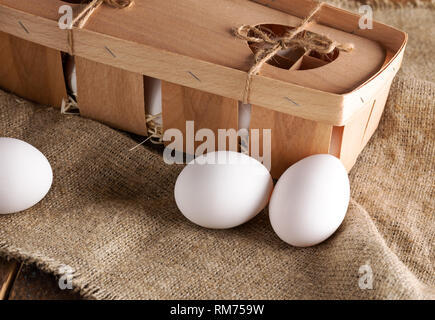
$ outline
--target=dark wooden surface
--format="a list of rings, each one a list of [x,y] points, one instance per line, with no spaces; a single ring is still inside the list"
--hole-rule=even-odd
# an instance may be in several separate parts
[[[34,266],[30,265],[25,265],[14,260],[10,261],[0,258],[0,300],[77,300],[82,298],[76,293],[69,289],[61,290],[59,286],[59,280],[54,276],[41,271]]]

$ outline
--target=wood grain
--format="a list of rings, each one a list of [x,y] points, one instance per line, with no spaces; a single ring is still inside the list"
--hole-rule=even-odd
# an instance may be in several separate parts
[[[328,153],[338,158],[340,158],[341,149],[343,132],[344,130],[344,126],[334,126],[332,130],[331,137],[331,139]]]
[[[235,129],[237,132],[238,122],[238,101],[220,96],[181,86],[167,82],[162,82],[162,101],[163,123],[165,130],[171,128],[178,128],[183,134],[184,139],[183,150],[177,151],[185,151],[189,154],[193,154],[194,150],[186,146],[186,121],[194,121],[194,125],[195,129],[194,134],[200,129],[205,128],[212,130],[216,137],[215,144],[216,150],[227,150],[227,148],[219,148],[218,143],[218,129]],[[203,142],[197,141],[194,145],[195,150]],[[229,150],[237,151],[237,144]]]
[[[0,31],[2,31],[20,38],[26,40],[58,50],[68,52],[68,32],[59,28],[58,22],[59,16],[58,11],[61,4],[67,4],[58,0],[0,0]]]
[[[310,155],[322,153],[328,153],[332,130],[332,126],[327,124],[320,123],[269,110],[265,108],[253,105],[251,110],[251,122],[250,129],[260,129],[260,156],[263,156],[263,148],[262,129],[271,129],[271,173],[274,178],[278,178],[287,168],[296,162]]]
[[[232,11],[230,24],[226,24],[224,28],[210,30],[213,25],[203,27],[201,23],[212,22],[224,26],[218,20],[225,16],[219,15],[211,17],[205,14],[203,3],[199,6],[192,7],[192,1],[172,3],[173,6],[165,7],[169,2],[165,2],[153,7],[151,1],[137,3],[133,8],[126,10],[117,10],[104,6],[97,11],[85,29],[74,29],[75,54],[91,60],[164,80],[237,100],[242,100],[246,77],[246,70],[251,64],[252,53],[247,45],[231,36],[230,26],[246,23],[263,23],[273,18],[274,22],[285,25],[291,25],[300,19],[288,14],[262,6],[248,0],[232,1],[226,0]],[[363,86],[366,91],[346,96],[332,94],[298,86],[288,82],[259,75],[253,78],[250,101],[254,104],[307,119],[319,121],[339,126],[345,124],[354,111],[364,106],[355,102],[359,99],[358,94],[363,93],[369,94],[382,84],[372,81]],[[230,55],[242,57],[245,66],[242,70],[218,64],[196,56],[192,57],[174,49],[170,51],[148,44],[143,38],[148,35],[146,27],[147,20],[141,14],[149,15],[156,12],[156,17],[150,17],[152,22],[159,16],[176,27],[178,22],[182,32],[186,32],[186,37],[177,37],[183,41],[195,45],[197,39],[210,41],[218,32],[228,46],[217,41],[223,48],[230,49],[223,57]],[[0,30],[49,46],[62,47],[67,51],[66,32],[61,33],[54,21],[15,9],[9,5],[0,5]],[[407,36],[391,27],[376,27],[384,33],[382,40],[393,42],[395,47],[403,51],[403,46]],[[186,31],[180,13],[188,9],[194,10],[197,22]],[[337,26],[341,26],[341,21],[348,19],[351,23],[355,17],[351,13],[331,7],[334,12]],[[26,34],[16,22],[20,19],[39,33]],[[214,51],[205,46],[197,48],[192,54],[204,55],[212,55]],[[302,108],[289,105],[283,93],[291,96],[294,101],[301,102]],[[170,35],[157,39],[176,44]],[[249,12],[241,19],[239,13],[234,8]],[[218,13],[229,9],[219,3]],[[201,81],[192,78],[187,71],[197,74]],[[153,11],[156,7],[169,9],[164,12]],[[117,38],[118,27],[120,34],[125,33],[125,39]],[[151,35],[159,35],[158,31],[154,29]],[[104,25],[112,27],[106,33]],[[159,30],[164,31],[166,27],[158,25]],[[108,52],[107,47],[115,54],[116,58]],[[237,47],[244,51],[239,56]],[[170,28],[169,32],[175,31],[179,28]],[[313,23],[313,27],[325,27]],[[216,48],[215,40],[210,48]],[[150,4],[152,10],[146,10]]]
[[[75,57],[77,81],[77,95],[78,105],[81,115],[96,120],[100,121],[114,127],[144,136],[147,135],[147,130],[145,112],[144,83],[142,74],[125,71],[121,69],[88,60],[80,57]]]
[[[167,52],[162,52],[154,48],[100,35],[97,37],[84,29],[74,35],[76,46],[75,51],[77,55],[84,56],[93,61],[99,61],[126,70],[134,72],[139,72],[148,76],[240,101],[243,97],[246,79],[246,72],[234,69],[222,67],[206,62]],[[339,125],[347,121],[343,116],[343,96],[302,87],[259,75],[253,78],[251,96],[250,100],[265,107],[285,113],[296,114],[301,117]],[[298,107],[286,101],[287,94],[297,101],[304,101],[303,107]],[[110,50],[115,53],[116,58],[109,54],[105,47],[110,43]],[[193,77],[192,72],[197,78]]]
[[[378,126],[386,104],[387,98],[388,98],[391,85],[391,81],[385,85],[385,89],[380,92],[376,97],[376,99],[364,131],[364,134],[361,142],[362,144],[362,149],[366,145],[376,130]]]
[[[63,5],[68,5],[72,7],[75,12],[81,11],[79,10],[85,6],[82,4],[75,4],[70,2],[59,0],[0,0],[0,5],[6,6],[20,11],[32,14],[36,16],[40,17],[57,22],[60,16],[59,12],[59,8]]]
[[[323,7],[316,19],[319,24],[359,36],[382,44],[384,48],[397,53],[403,45],[406,35],[404,32],[397,32],[398,30],[390,26],[374,21],[373,24],[374,29],[363,29],[359,28],[360,15],[333,6],[325,3]],[[309,0],[294,0],[290,1],[286,0],[249,0],[251,1],[301,18],[307,16],[315,6],[316,2]]]
[[[266,7],[247,0],[218,2],[189,0],[181,2],[173,0],[162,2],[151,0],[137,3],[134,7],[124,10],[116,10],[104,5],[94,15],[84,30],[73,29],[76,54],[91,60],[164,80],[237,100],[242,100],[246,77],[246,70],[252,63],[252,53],[247,45],[233,37],[230,30],[232,26],[247,23],[252,24],[270,22],[286,25],[292,25],[301,19],[291,15],[290,10],[309,9],[306,1],[298,0],[290,2],[274,1],[273,6],[279,10]],[[263,75],[258,75],[253,77],[250,101],[254,104],[285,113],[338,126],[344,125],[356,111],[364,107],[359,101],[361,93],[368,98],[381,87],[398,70],[406,41],[406,34],[390,27],[375,23],[376,32],[367,32],[362,35],[368,39],[376,40],[395,53],[395,59],[398,63],[386,65],[385,70],[395,70],[386,74],[378,72],[367,80],[363,86],[349,94],[341,95],[322,92]],[[49,46],[62,47],[67,49],[66,32],[61,33],[53,20],[18,10],[9,3],[0,7],[0,30]],[[330,29],[335,34],[349,36],[359,16],[327,5],[320,18],[323,24],[312,24],[311,28],[336,28],[339,32]],[[38,33],[27,34],[16,22],[21,19]],[[206,57],[212,57],[230,62],[229,56],[239,60],[236,67]],[[302,105],[302,108],[288,105],[287,96]],[[187,71],[197,74],[201,81],[192,78]],[[168,23],[154,24],[157,19]],[[359,56],[353,55],[353,61],[357,62]],[[148,36],[154,37],[154,42],[149,42]],[[328,20],[328,11],[334,19]],[[300,73],[302,80],[304,71],[294,71]],[[186,47],[190,52],[179,51]],[[148,29],[147,24],[152,22],[152,26]],[[117,56],[109,53],[107,47]],[[340,62],[336,60],[327,66]],[[372,74],[373,69],[369,68],[368,73]],[[346,74],[345,79],[353,77]],[[192,25],[190,19],[196,19]],[[146,33],[142,30],[153,30]],[[299,2],[305,6],[297,6]],[[229,10],[229,15],[223,15]]]
[[[391,84],[390,82],[370,100],[366,102],[366,106],[360,112],[356,113],[352,119],[345,125],[342,133],[340,154],[340,158],[349,172],[357,160],[358,156],[370,139],[378,126],[380,120],[385,106]]]
[[[0,87],[12,92],[22,97],[36,102],[45,105],[60,107],[62,100],[67,94],[64,79],[61,55],[59,51],[42,46],[16,37],[2,32],[0,32]]]
[[[150,46],[219,65],[248,72],[253,63],[251,50],[246,42],[235,38],[231,29],[242,24],[258,25],[270,20],[276,24],[293,27],[299,24],[301,19],[283,12],[259,5],[251,1],[216,0],[185,0],[181,2],[177,0],[148,0],[139,2],[129,9],[117,10],[105,5],[94,15],[85,28],[92,31]],[[262,69],[261,74],[271,78],[280,80],[327,92],[338,93],[348,92],[357,87],[378,71],[384,59],[384,51],[378,43],[343,31],[313,23],[307,26],[307,30],[327,35],[339,43],[353,43],[355,48],[351,53],[342,52],[333,64],[318,69],[291,71],[266,65]],[[347,71],[352,64],[352,72]]]
[[[349,172],[354,165],[359,154],[362,149],[362,141],[364,134],[365,128],[368,121],[375,102],[372,100],[366,103],[366,107],[359,112],[355,114],[354,118],[345,125],[343,131],[342,135],[340,155],[340,159]]]
[[[0,258],[0,300],[4,300],[8,298],[10,290],[11,287],[14,281],[20,265],[16,260],[10,260],[10,261]]]

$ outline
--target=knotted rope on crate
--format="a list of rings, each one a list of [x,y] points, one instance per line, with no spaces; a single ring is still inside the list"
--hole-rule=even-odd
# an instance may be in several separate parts
[[[134,0],[93,0],[87,4],[85,8],[74,18],[71,24],[71,27],[75,26],[80,29],[84,27],[87,22],[94,12],[104,3],[105,3],[114,8],[122,9],[130,7],[134,4]],[[146,120],[148,137],[146,141],[150,140],[153,144],[163,144],[163,127],[155,120],[161,117],[161,113],[157,115],[146,115]],[[67,97],[69,98],[62,101],[62,105],[61,112],[64,114],[78,114],[74,111],[78,110],[76,100],[72,97]],[[73,31],[70,27],[68,35],[69,54],[74,56],[74,52]]]
[[[72,28],[77,25],[79,29],[83,28],[93,13],[97,9],[104,3],[108,4],[110,6],[115,8],[122,9],[130,7],[134,4],[134,0],[93,0],[87,4],[85,8],[74,18],[71,24],[71,28],[68,29],[68,38],[69,54],[74,56],[74,46],[73,33]]]
[[[86,23],[95,10],[100,7],[103,3],[105,3],[112,7],[120,9],[127,8],[133,5],[135,1],[131,0],[92,0],[80,13],[73,21],[73,26],[78,22],[80,23],[76,26],[81,29]]]
[[[249,103],[249,98],[253,76],[258,74],[265,63],[275,56],[279,51],[291,48],[302,48],[307,51],[312,50],[322,54],[328,54],[336,49],[347,52],[350,52],[354,47],[350,44],[341,44],[324,35],[320,35],[315,33],[307,32],[302,33],[312,21],[324,4],[320,2],[300,24],[294,28],[288,31],[282,36],[278,36],[274,34],[270,30],[266,30],[260,26],[243,25],[235,30],[235,35],[239,38],[246,41],[259,44],[259,50],[254,54],[255,63],[250,69],[248,73],[243,96],[243,103]]]

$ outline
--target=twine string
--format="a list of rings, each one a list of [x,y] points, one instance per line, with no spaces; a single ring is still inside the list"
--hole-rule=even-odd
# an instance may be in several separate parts
[[[88,3],[84,9],[74,18],[71,24],[71,28],[68,29],[68,38],[69,54],[74,56],[74,48],[73,27],[77,25],[79,29],[83,28],[90,18],[95,11],[97,9],[104,3],[114,8],[122,9],[130,7],[134,4],[134,0],[93,0]]]
[[[146,119],[148,138],[153,144],[163,144],[163,129],[162,125],[155,121],[157,119],[161,119],[162,115],[162,113],[158,113],[160,114],[152,115],[148,114],[146,115]]]
[[[323,6],[323,2],[319,2],[306,18],[303,19],[299,25],[294,28],[289,30],[282,36],[277,36],[271,31],[266,28],[259,26],[243,25],[235,30],[235,35],[241,39],[253,43],[259,44],[259,48],[254,55],[254,64],[250,69],[247,75],[243,97],[243,103],[248,104],[253,76],[258,74],[263,66],[279,52],[286,49],[293,48],[303,48],[307,51],[313,50],[321,54],[328,54],[337,49],[343,51],[350,52],[354,47],[350,44],[341,44],[324,35],[321,35],[309,32],[304,32],[315,16]]]
[[[147,138],[141,142],[130,149],[129,151],[133,151],[134,150],[148,141],[149,141],[154,144],[159,144],[157,145],[163,144],[163,127],[155,121],[154,120],[161,118],[162,114],[163,113],[158,113],[160,114],[152,115],[146,115],[147,132],[148,134]]]
[[[61,114],[79,115],[79,111],[76,100],[70,96],[68,94],[68,97],[62,99],[61,110]]]
[[[326,54],[331,53],[335,48],[348,52],[352,50],[352,45],[342,45],[332,40],[326,36],[312,33],[304,32],[303,36],[298,36],[305,30],[312,20],[322,7],[323,3],[321,1],[298,26],[289,30],[281,37],[275,35],[270,30],[256,26],[243,25],[235,30],[235,35],[239,38],[246,41],[259,44],[259,48],[254,55],[255,62],[248,72],[243,97],[243,103],[249,103],[249,98],[253,76],[259,73],[264,64],[276,55],[281,50],[300,47],[306,50],[314,50],[321,54]],[[94,12],[104,3],[119,9],[131,7],[135,0],[93,0],[72,20],[72,27],[76,25],[79,29],[84,27],[87,22]],[[163,130],[162,126],[155,121],[161,114],[156,115],[146,115],[148,137],[143,143],[149,140],[154,143],[158,144],[162,144]],[[74,55],[74,42],[72,28],[68,30],[68,41],[70,54]]]
[[[72,22],[73,26],[78,23],[77,27],[82,29],[96,9],[98,9],[101,5],[101,4],[105,3],[111,7],[120,9],[127,8],[133,5],[134,1],[132,0],[92,0],[79,14]]]
[[[89,19],[95,11],[97,9],[104,3],[112,7],[120,9],[127,8],[134,4],[134,0],[93,0],[87,4],[85,8],[74,18],[71,25],[73,27],[77,25],[77,28],[81,29],[85,26]],[[163,127],[155,120],[160,117],[161,119],[161,113],[156,115],[146,115],[147,131],[148,135],[147,139],[140,144],[138,146],[149,140],[155,144],[163,144]],[[67,99],[62,101],[62,105],[61,112],[65,114],[77,114],[75,113],[71,113],[70,110],[78,110],[77,104],[73,98],[69,97]],[[74,55],[74,41],[72,28],[68,30],[68,42],[70,55]]]

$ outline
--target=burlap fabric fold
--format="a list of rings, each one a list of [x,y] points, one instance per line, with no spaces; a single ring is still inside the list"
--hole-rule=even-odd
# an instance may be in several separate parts
[[[45,154],[53,166],[54,180],[52,189],[46,198],[32,209],[16,214],[0,216],[0,255],[24,260],[57,275],[67,270],[72,271],[73,287],[86,297],[101,299],[229,298],[282,299],[312,298],[317,299],[435,299],[435,257],[434,253],[435,221],[434,177],[435,173],[435,85],[433,81],[433,62],[420,58],[432,52],[434,48],[429,35],[424,36],[416,23],[401,19],[405,14],[399,9],[388,9],[377,13],[423,40],[418,49],[412,39],[403,70],[394,82],[384,115],[378,129],[350,174],[352,194],[350,206],[344,223],[330,239],[315,247],[302,249],[294,248],[280,241],[271,229],[266,210],[251,221],[235,229],[217,231],[200,228],[187,221],[177,210],[173,197],[173,186],[182,166],[165,166],[160,154],[145,147],[128,150],[137,144],[128,136],[98,123],[75,116],[61,115],[58,110],[37,106],[0,90],[0,135],[22,139],[32,144]],[[423,21],[434,14],[428,9],[413,9],[412,14]],[[367,283],[368,275],[372,280],[372,289]]]

